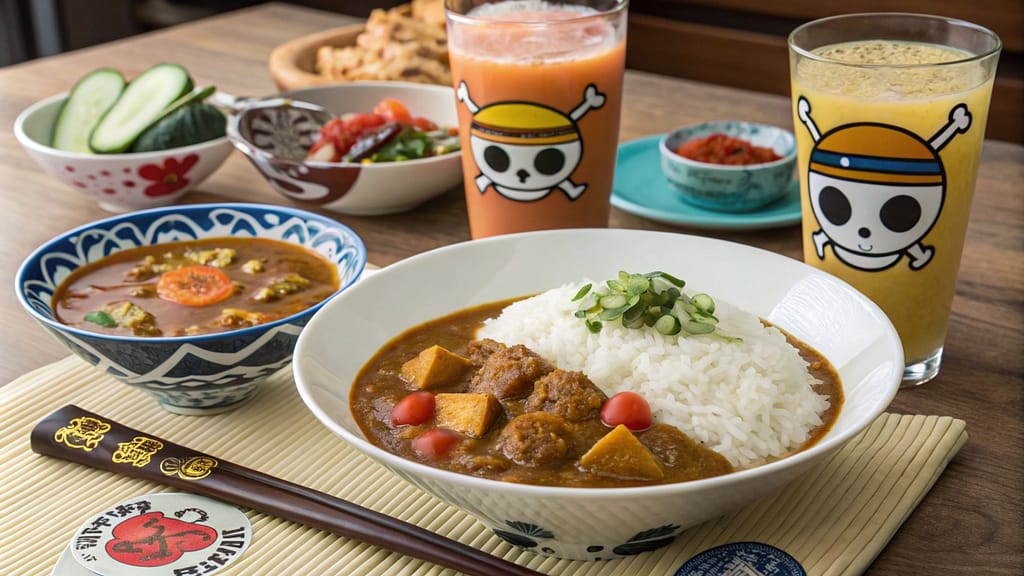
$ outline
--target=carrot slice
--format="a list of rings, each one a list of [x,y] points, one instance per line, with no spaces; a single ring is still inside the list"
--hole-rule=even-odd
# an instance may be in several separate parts
[[[219,302],[230,296],[234,290],[234,286],[228,276],[220,269],[202,265],[184,266],[164,273],[160,278],[157,284],[157,293],[162,299],[188,306],[202,307]]]

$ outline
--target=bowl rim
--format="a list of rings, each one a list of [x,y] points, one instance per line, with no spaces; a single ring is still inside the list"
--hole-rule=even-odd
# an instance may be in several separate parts
[[[296,318],[311,315],[358,280],[364,271],[367,263],[367,251],[363,239],[346,225],[329,217],[298,208],[256,203],[201,203],[158,207],[119,214],[92,221],[61,233],[52,237],[31,252],[20,264],[14,278],[14,288],[19,302],[32,318],[50,328],[93,340],[127,343],[164,343],[199,342],[262,332],[268,329],[293,322]],[[41,258],[56,244],[72,237],[96,228],[129,221],[139,217],[158,216],[171,213],[181,214],[210,212],[227,208],[282,213],[320,223],[342,231],[353,240],[357,258],[354,276],[346,282],[340,284],[338,290],[310,307],[275,321],[227,331],[195,335],[150,337],[106,334],[80,329],[41,315],[28,301],[23,289],[25,277]]]
[[[25,130],[25,125],[30,118],[48,107],[57,105],[68,97],[69,92],[64,92],[45,98],[34,103],[19,113],[15,120],[13,128],[16,138],[22,146],[43,154],[68,160],[91,161],[116,160],[121,161],[145,161],[173,154],[179,154],[198,151],[221,146],[228,144],[227,135],[186,146],[146,152],[134,152],[107,154],[71,152],[60,150],[36,140],[29,136]]]
[[[344,168],[364,170],[383,170],[400,166],[419,166],[443,162],[462,155],[461,149],[439,155],[393,162],[334,162],[299,160],[294,160],[277,156],[252,144],[250,140],[242,136],[239,126],[243,115],[254,109],[262,107],[271,99],[293,99],[300,102],[303,93],[354,90],[382,89],[387,90],[396,89],[425,90],[430,92],[447,93],[452,97],[454,103],[455,93],[453,88],[446,86],[403,81],[360,81],[356,82],[336,82],[321,84],[288,90],[275,95],[241,103],[228,117],[226,137],[237,149],[247,156],[281,164],[298,166],[303,165],[321,169]],[[350,112],[336,113],[328,110],[336,118]]]
[[[459,486],[481,491],[498,489],[502,492],[518,497],[569,498],[580,500],[615,498],[633,498],[701,491],[707,488],[720,488],[743,483],[807,464],[810,460],[833,453],[863,431],[888,408],[899,390],[903,358],[902,345],[894,326],[881,309],[863,294],[841,279],[802,262],[762,248],[715,238],[649,230],[595,229],[552,230],[511,234],[455,243],[420,253],[373,272],[364,279],[371,283],[442,252],[465,250],[468,246],[510,242],[524,236],[548,237],[556,244],[560,235],[592,231],[616,231],[621,234],[653,234],[692,237],[699,241],[725,244],[805,270],[810,274],[844,286],[858,302],[869,309],[882,325],[885,338],[896,344],[894,359],[900,362],[884,394],[873,396],[867,409],[849,424],[847,429],[833,433],[834,427],[812,446],[774,461],[719,476],[683,482],[630,487],[586,488],[511,483],[440,469],[390,453],[338,424],[315,399],[314,385],[305,381],[300,361],[293,359],[292,370],[296,387],[303,402],[321,423],[352,446],[389,468],[430,481]],[[318,317],[324,316],[333,302],[316,313],[309,323],[315,328],[301,332],[296,347],[296,358],[302,350],[304,341],[313,337]],[[352,383],[344,383],[344,391],[346,404]]]
[[[687,166],[709,170],[719,170],[727,172],[739,172],[757,170],[765,170],[784,166],[795,161],[797,153],[796,138],[793,132],[785,128],[767,123],[733,120],[713,120],[680,126],[664,134],[659,138],[659,149],[663,157],[670,160]],[[771,129],[786,135],[791,142],[791,147],[780,159],[768,162],[744,165],[719,164],[699,161],[681,156],[668,146],[668,141],[683,131],[690,130],[696,130],[725,123]],[[682,141],[688,142],[697,136]]]

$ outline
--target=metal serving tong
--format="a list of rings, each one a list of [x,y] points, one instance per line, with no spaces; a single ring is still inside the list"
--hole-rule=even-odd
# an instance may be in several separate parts
[[[38,453],[121,474],[144,479],[274,515],[347,537],[356,539],[477,576],[543,576],[538,572],[501,559],[414,525],[315,490],[255,471],[124,426],[109,419],[68,404],[41,421],[31,432],[31,448]]]

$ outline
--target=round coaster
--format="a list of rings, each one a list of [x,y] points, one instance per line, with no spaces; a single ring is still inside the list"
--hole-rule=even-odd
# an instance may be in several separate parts
[[[63,549],[63,551],[49,576],[96,576],[96,573],[79,564],[75,558],[70,546]]]
[[[706,550],[689,559],[676,571],[675,576],[737,576],[741,575],[774,576],[806,576],[806,571],[792,556],[776,547],[761,542],[737,542],[723,545]]]
[[[239,509],[217,500],[185,493],[158,493],[139,497],[118,504],[88,519],[73,536],[69,549],[77,563],[89,571],[105,576],[156,576],[209,575],[232,563],[247,549],[252,539],[252,528],[249,520]]]

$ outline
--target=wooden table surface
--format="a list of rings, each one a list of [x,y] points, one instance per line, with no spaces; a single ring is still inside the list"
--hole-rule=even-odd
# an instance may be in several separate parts
[[[1024,305],[1024,147],[988,140],[985,145],[941,375],[921,388],[901,391],[890,409],[895,412],[946,415],[966,420],[970,440],[871,567],[871,575],[944,574],[1024,574]],[[45,175],[21,149],[11,131],[17,113],[37,100],[65,90],[84,72],[100,66],[118,67],[131,77],[155,63],[169,60],[184,64],[200,84],[214,84],[222,90],[239,95],[268,95],[276,91],[266,66],[271,48],[298,36],[354,22],[353,18],[278,4],[265,5],[105,45],[0,69],[0,188],[0,269],[9,289],[0,292],[0,384],[67,355],[67,350],[28,317],[11,290],[18,264],[38,245],[67,229],[107,216],[96,204]],[[627,71],[621,137],[622,141],[658,133],[682,123],[727,118],[792,125],[788,98]],[[386,265],[413,254],[469,238],[461,188],[444,195],[413,212],[386,217],[338,217],[364,238],[372,264]],[[238,152],[198,190],[185,197],[185,202],[248,201],[287,204]],[[614,209],[612,227],[669,230],[711,236],[758,246],[795,258],[801,258],[799,226],[763,231],[727,233],[669,227]]]

